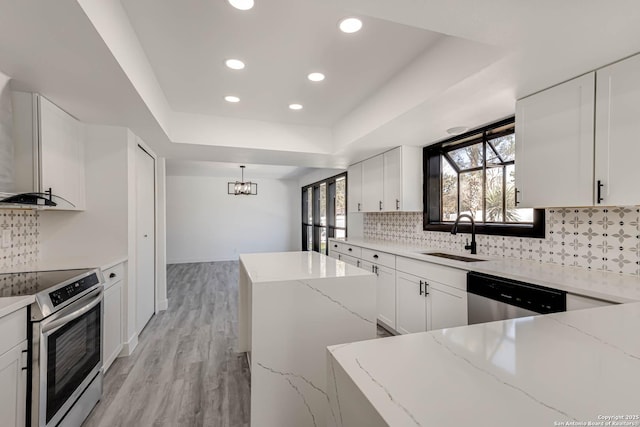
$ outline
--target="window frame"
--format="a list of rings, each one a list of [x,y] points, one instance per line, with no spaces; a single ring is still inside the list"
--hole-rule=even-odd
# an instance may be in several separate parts
[[[335,237],[335,230],[344,230],[346,238],[347,234],[347,217],[348,213],[347,198],[348,198],[347,171],[341,173],[325,179],[306,185],[301,188],[301,205],[302,225],[301,234],[302,250],[310,250],[307,246],[307,238],[308,240],[307,228],[312,227],[313,240],[311,250],[328,255],[328,240]],[[336,182],[342,178],[345,180],[345,223],[344,227],[338,227],[335,223],[335,206],[333,202],[336,196],[331,197],[331,186],[333,183],[335,189]],[[320,211],[319,200],[320,202],[319,191],[321,184],[326,184],[326,225],[321,225],[319,215],[315,215]],[[305,194],[309,188],[312,188],[312,220],[310,224],[307,220],[308,218],[308,211],[306,205],[307,201]],[[324,253],[320,251],[320,241],[319,236],[324,227],[327,231],[327,240]]]
[[[423,231],[451,231],[453,223],[452,221],[442,221],[442,200],[441,157],[446,152],[453,151],[451,147],[462,148],[475,144],[488,141],[511,133],[510,130],[499,132],[489,133],[494,130],[515,123],[514,116],[506,119],[487,125],[423,148]],[[533,223],[529,224],[517,223],[491,222],[476,223],[476,234],[509,236],[543,238],[545,237],[545,209],[533,209]],[[471,233],[471,226],[469,222],[464,221],[459,224],[459,231],[465,233]],[[477,170],[483,170],[483,188],[486,188],[486,152],[484,152],[483,166]],[[483,192],[483,207],[486,212],[486,200]],[[455,170],[455,162],[449,161]],[[503,198],[507,197],[504,190]],[[460,190],[458,185],[458,199]],[[488,148],[486,144],[482,146]]]

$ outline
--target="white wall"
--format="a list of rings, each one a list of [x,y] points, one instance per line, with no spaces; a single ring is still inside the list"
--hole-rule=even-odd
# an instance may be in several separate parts
[[[256,178],[252,180],[258,183],[258,194],[254,196],[236,196],[227,194],[227,182],[235,180],[235,175],[227,178],[194,176],[166,176],[167,263],[176,263],[236,260],[241,253],[291,251],[300,249],[300,188],[297,181]]]

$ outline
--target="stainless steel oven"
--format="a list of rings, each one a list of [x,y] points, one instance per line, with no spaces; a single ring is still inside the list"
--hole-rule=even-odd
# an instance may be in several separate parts
[[[36,294],[36,302],[30,308],[30,340],[31,362],[29,371],[31,380],[30,416],[28,425],[40,427],[61,426],[80,426],[102,395],[103,282],[100,270],[75,270],[75,276],[55,286]]]

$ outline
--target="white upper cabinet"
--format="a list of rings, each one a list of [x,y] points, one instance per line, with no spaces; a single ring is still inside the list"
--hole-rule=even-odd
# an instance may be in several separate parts
[[[362,204],[364,212],[378,212],[383,210],[383,183],[384,175],[383,166],[384,164],[382,155],[379,155],[362,162]]]
[[[593,206],[594,119],[595,73],[593,72],[517,101],[515,126],[516,142],[516,182],[518,207]]]
[[[61,203],[55,209],[74,210],[85,210],[85,190],[83,129],[81,123],[43,97],[39,96],[40,128],[40,153],[41,173],[40,180],[42,193],[50,189],[54,195],[62,197],[72,203],[74,207]]]
[[[347,191],[348,201],[347,199],[348,212],[362,212],[362,162],[349,166],[347,176],[347,183],[348,187]]]
[[[617,206],[640,204],[640,193],[637,188],[640,177],[640,169],[637,164],[640,157],[640,144],[638,140],[640,133],[640,54],[601,69],[597,73],[595,155],[595,176],[594,189],[596,205]]]
[[[422,194],[422,151],[421,147],[400,146],[383,154],[384,166],[383,211],[423,211]]]
[[[422,197],[422,148],[418,147],[401,146],[353,165],[348,168],[349,202],[349,212],[374,212],[413,211],[419,212],[423,210]]]
[[[62,197],[72,204],[60,201],[54,209],[65,210],[85,210],[84,137],[84,125],[40,95],[16,91],[12,95],[14,114],[14,145],[15,192],[48,192],[50,188],[53,195]]]

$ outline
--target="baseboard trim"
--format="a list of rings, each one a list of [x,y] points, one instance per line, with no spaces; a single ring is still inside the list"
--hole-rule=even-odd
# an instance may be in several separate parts
[[[123,346],[119,357],[122,356],[130,356],[134,351],[138,344],[138,335],[136,332],[127,342],[123,343]]]
[[[164,311],[168,309],[168,299],[164,299],[164,300],[159,301],[157,305],[157,310],[160,311]]]

